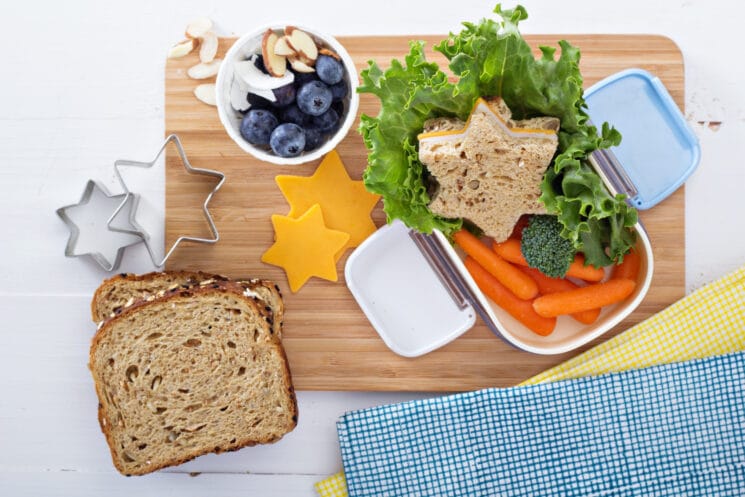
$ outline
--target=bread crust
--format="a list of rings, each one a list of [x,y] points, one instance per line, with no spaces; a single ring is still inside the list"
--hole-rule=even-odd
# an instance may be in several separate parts
[[[254,298],[246,296],[244,288],[240,284],[228,280],[214,281],[187,288],[178,288],[167,292],[162,296],[149,299],[140,299],[125,307],[113,317],[106,319],[96,332],[91,343],[88,366],[92,374],[98,399],[98,416],[99,424],[108,444],[114,466],[122,475],[129,476],[147,474],[164,468],[179,465],[205,454],[235,451],[245,447],[276,442],[283,436],[269,437],[256,440],[247,437],[225,447],[216,447],[212,449],[196,450],[176,459],[160,464],[155,464],[140,471],[127,472],[121,465],[117,454],[114,450],[114,442],[111,422],[106,415],[101,399],[104,399],[103,385],[99,384],[93,369],[94,356],[100,342],[116,320],[123,319],[140,308],[179,298],[189,298],[214,292],[230,292],[244,299],[260,314],[264,311]],[[284,433],[289,433],[297,426],[298,414],[297,402],[288,361],[280,338],[270,331],[271,325],[265,321],[264,326],[270,341],[282,358],[283,369],[282,373],[283,385],[291,401],[291,415],[292,423]],[[113,278],[135,276],[133,275],[118,275]]]
[[[124,281],[131,283],[139,282],[154,283],[158,278],[169,277],[174,280],[183,281],[181,288],[190,288],[206,280],[225,281],[230,281],[226,276],[198,271],[176,270],[178,271],[152,272],[140,275],[129,273],[121,273],[105,280],[94,293],[90,303],[92,320],[98,324],[112,316],[101,316],[98,309],[108,293],[117,283]],[[273,294],[274,305],[270,302],[265,302],[265,309],[270,315],[272,322],[272,332],[281,338],[284,310],[284,306],[281,292],[277,284],[270,280],[252,278],[235,281],[246,289],[256,290],[258,286],[264,287],[269,292]]]
[[[91,317],[93,322],[98,322],[101,320],[96,313],[96,305],[113,286],[118,282],[122,280],[130,282],[151,282],[165,273],[156,271],[139,275],[132,273],[120,273],[104,280],[100,286],[95,291],[91,300]],[[229,279],[221,275],[208,273],[200,271],[194,271],[179,270],[175,271],[169,271],[166,273],[180,279],[188,280],[193,279],[198,283],[207,279],[213,279],[222,281],[226,281]]]
[[[281,338],[282,334],[284,315],[284,304],[282,295],[278,285],[270,280],[258,279],[255,278],[251,279],[234,281],[246,290],[251,290],[255,293],[258,288],[261,287],[273,294],[273,298],[275,305],[267,301],[259,295],[258,297],[265,305],[265,309],[270,313],[272,330],[271,331],[276,337]]]

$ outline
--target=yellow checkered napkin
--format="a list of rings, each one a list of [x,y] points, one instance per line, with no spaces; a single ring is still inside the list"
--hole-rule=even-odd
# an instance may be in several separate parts
[[[574,358],[525,381],[520,385],[525,385],[576,378],[701,358],[745,350],[745,266],[732,273],[696,291],[643,322]],[[315,484],[316,489],[321,497],[348,497],[344,473],[339,473]]]
[[[336,474],[316,483],[315,486],[316,490],[321,497],[348,497],[346,481],[343,471]]]

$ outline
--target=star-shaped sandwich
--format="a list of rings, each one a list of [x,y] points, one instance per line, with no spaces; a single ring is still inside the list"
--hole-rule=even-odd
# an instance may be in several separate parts
[[[543,176],[557,149],[559,120],[552,117],[541,117],[520,121],[512,120],[510,110],[502,99],[498,98],[488,101],[479,98],[466,124],[455,118],[439,118],[426,121],[424,132],[419,135],[419,157],[439,185],[428,208],[434,213],[449,218],[463,218],[469,220],[498,242],[509,237],[517,220],[524,214],[545,213],[545,208],[538,199],[541,193],[540,186]]]
[[[273,215],[272,220],[275,233],[275,243],[260,257],[263,262],[281,267],[285,270],[291,290],[295,292],[313,276],[337,282],[336,260],[337,256],[347,244],[350,238],[349,234],[327,228],[320,206],[315,204],[296,220],[289,216]]]
[[[315,204],[320,205],[327,228],[348,233],[350,237],[345,249],[357,246],[377,229],[370,216],[380,197],[367,191],[362,181],[355,181],[350,178],[345,167],[336,151],[331,151],[324,158],[312,176],[307,177],[282,175],[276,177],[277,184],[290,205],[289,218],[296,218],[304,213]],[[337,255],[341,256],[343,250]]]

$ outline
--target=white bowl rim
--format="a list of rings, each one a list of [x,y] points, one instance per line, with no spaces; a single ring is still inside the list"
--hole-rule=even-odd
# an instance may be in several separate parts
[[[358,78],[356,67],[351,57],[343,46],[332,36],[296,23],[271,23],[238,38],[228,50],[224,57],[216,79],[216,97],[218,114],[222,125],[228,135],[241,149],[260,160],[279,165],[297,165],[311,162],[323,156],[335,148],[347,135],[356,119],[359,107],[359,95],[357,94]],[[255,147],[246,141],[233,127],[224,103],[229,101],[229,95],[225,96],[222,89],[228,71],[228,67],[237,52],[247,43],[261,36],[267,29],[282,30],[288,25],[296,27],[323,41],[342,58],[350,85],[349,92],[349,104],[344,121],[335,134],[323,145],[310,153],[288,158],[281,157]]]

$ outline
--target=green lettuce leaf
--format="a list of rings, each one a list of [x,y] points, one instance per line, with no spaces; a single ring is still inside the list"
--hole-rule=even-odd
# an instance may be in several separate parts
[[[563,226],[562,236],[572,241],[577,250],[584,252],[588,263],[599,267],[619,261],[634,243],[634,234],[629,228],[636,222],[636,211],[625,203],[623,196],[612,197],[586,160],[592,151],[619,144],[621,136],[617,131],[604,124],[600,134],[589,121],[583,96],[579,50],[565,41],[559,41],[560,54],[557,59],[555,47],[541,47],[541,57],[535,58],[530,47],[519,33],[518,24],[528,16],[522,5],[507,11],[498,6],[493,10],[502,20],[484,19],[477,24],[464,23],[460,33],[452,34],[434,48],[448,58],[450,71],[457,78],[454,84],[436,64],[425,61],[423,42],[412,42],[404,64],[394,59],[384,72],[374,61],[361,73],[362,83],[358,91],[376,95],[382,103],[377,118],[363,115],[360,130],[369,153],[364,179],[366,188],[384,197],[384,208],[389,218],[399,218],[411,227],[427,233],[436,228],[449,235],[462,226],[462,220],[440,218],[427,209],[430,199],[426,185],[426,168],[418,161],[417,138],[426,119],[441,116],[457,116],[465,121],[477,98],[484,96],[501,96],[518,119],[540,116],[555,116],[561,120],[558,154],[544,176],[541,199],[550,213],[557,214]]]
[[[384,209],[389,219],[398,218],[412,227],[428,234],[435,228],[449,234],[460,228],[463,221],[443,218],[433,214],[427,207],[430,201],[424,181],[424,167],[418,159],[417,136],[423,128],[424,121],[434,116],[468,116],[474,100],[469,96],[457,93],[455,85],[449,82],[446,74],[436,65],[425,60],[423,42],[411,42],[409,55],[405,56],[405,65],[394,59],[389,69],[383,72],[374,61],[370,61],[368,68],[361,72],[362,83],[357,91],[376,95],[381,100],[381,110],[376,118],[362,114],[360,130],[365,144],[369,151],[367,167],[363,177],[367,190],[383,195]]]

